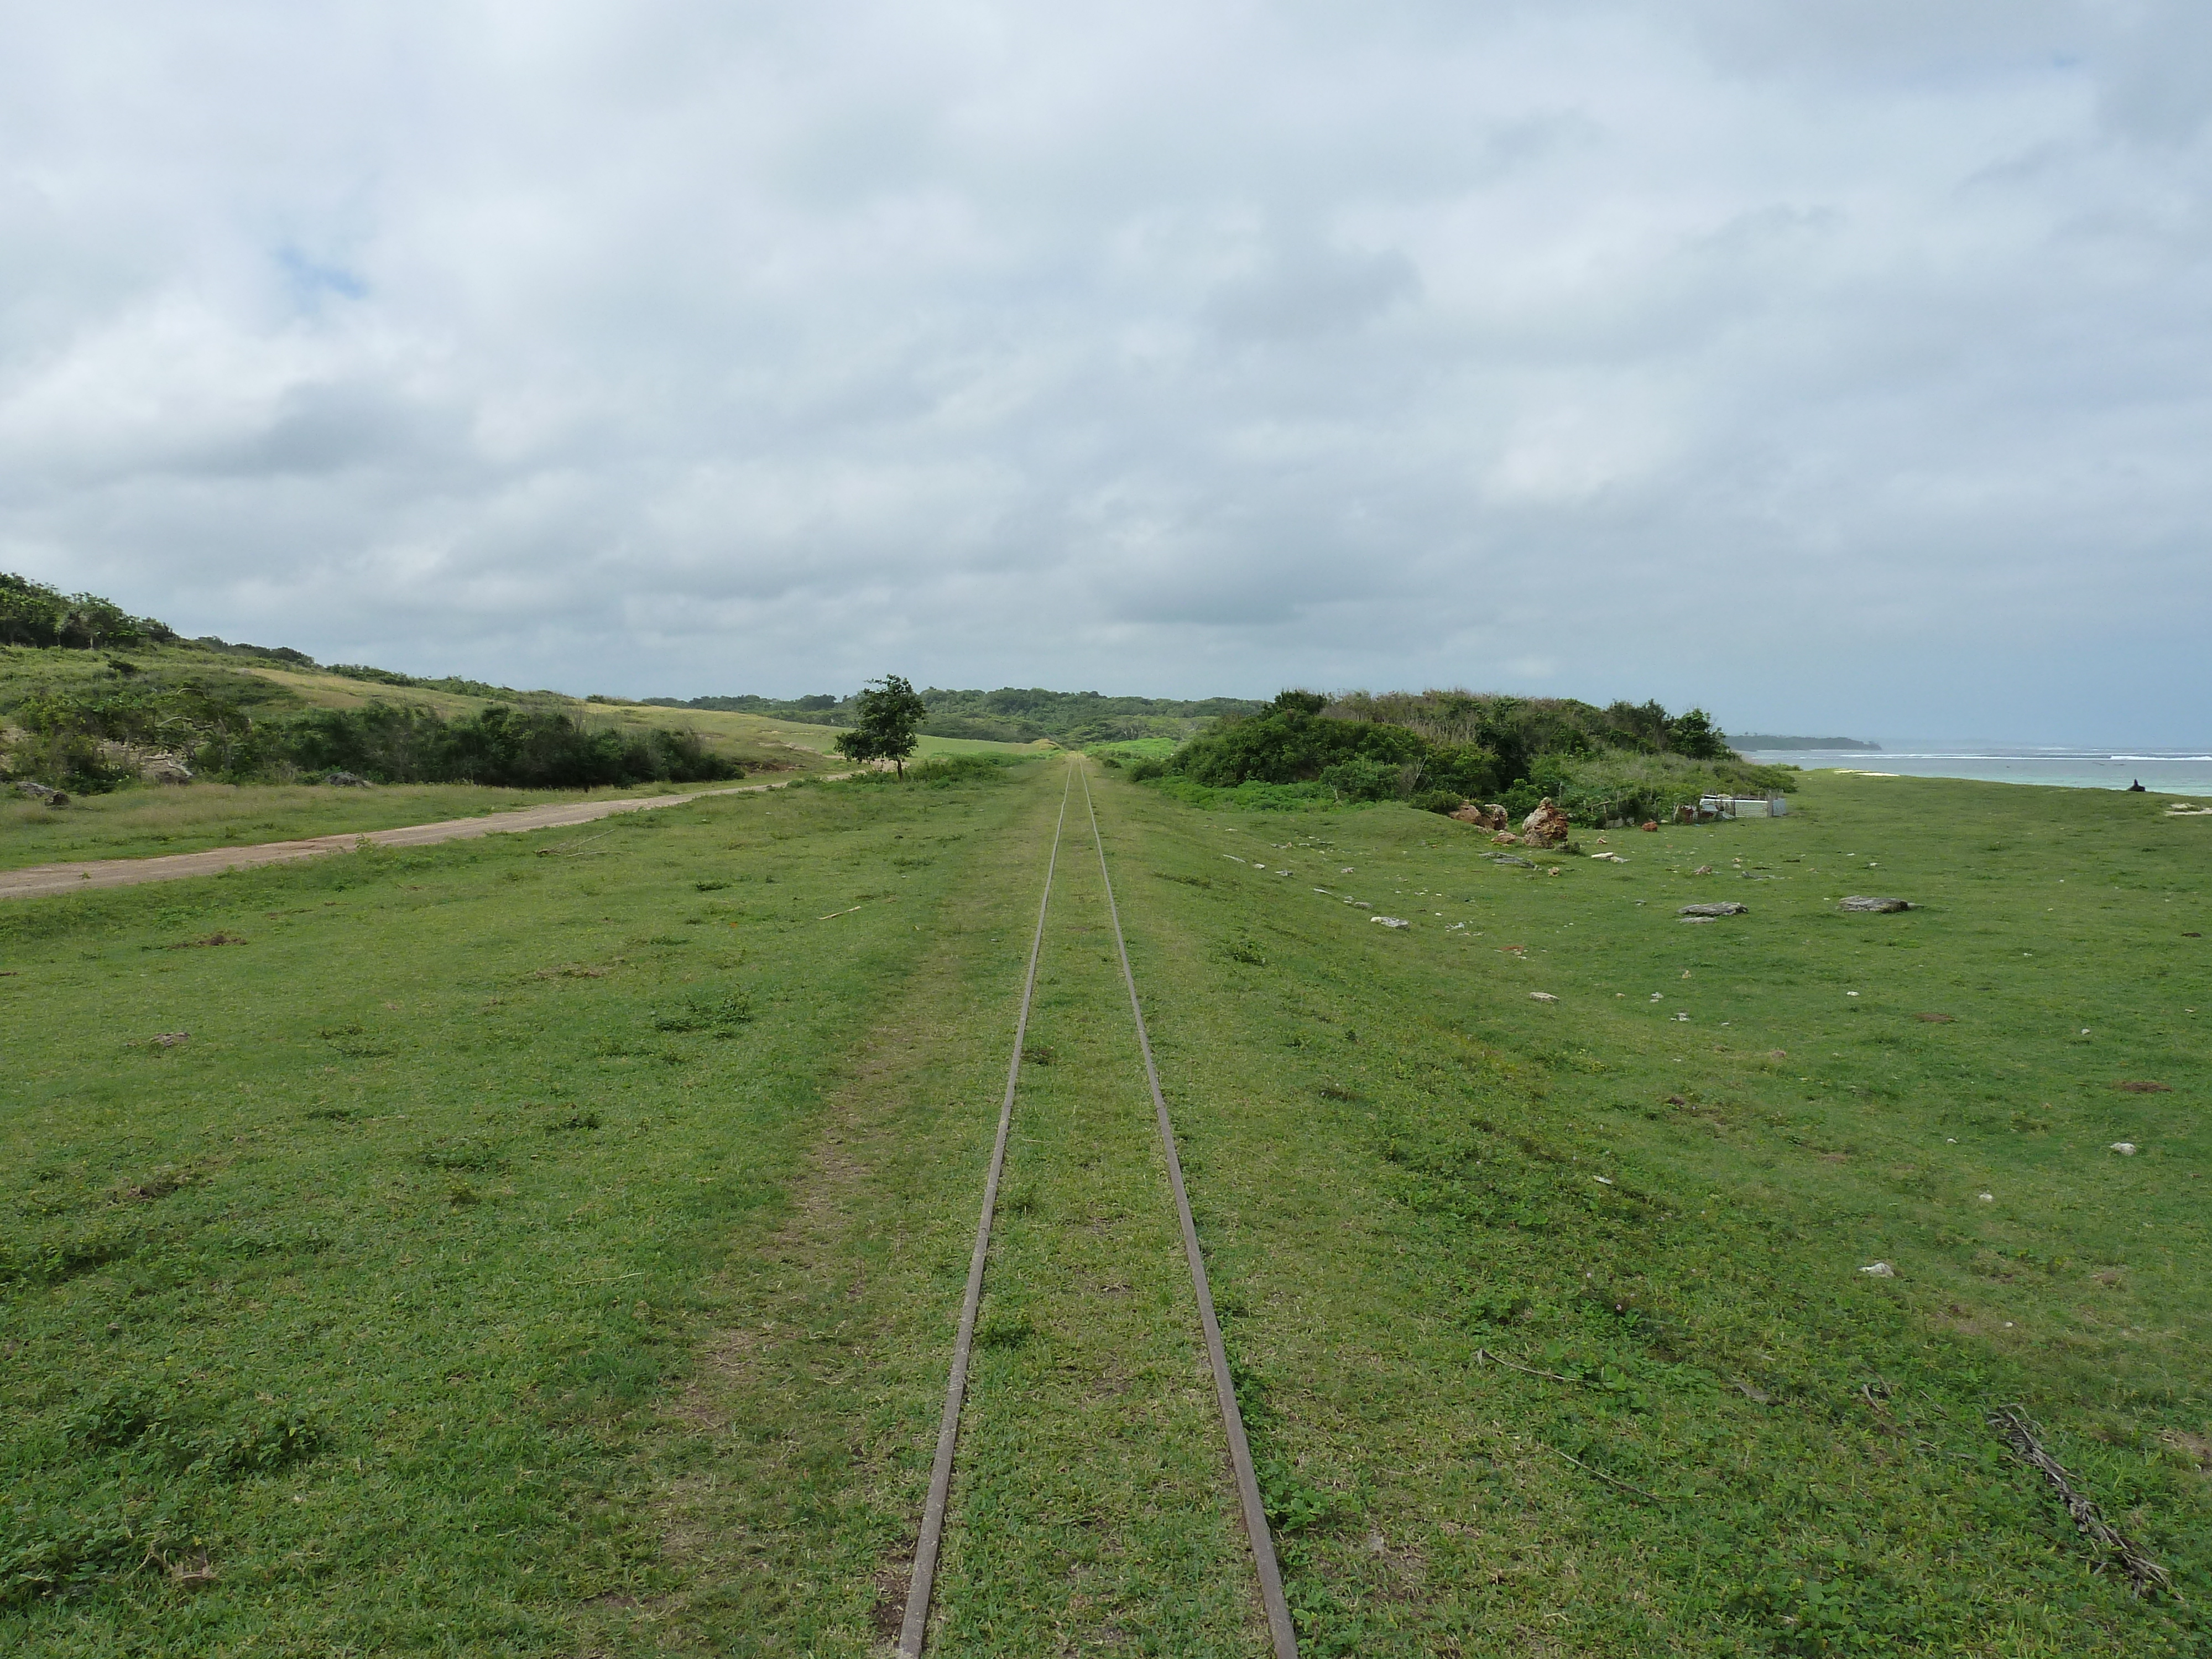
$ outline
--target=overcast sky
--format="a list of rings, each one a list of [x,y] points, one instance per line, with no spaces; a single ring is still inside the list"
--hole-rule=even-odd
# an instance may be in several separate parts
[[[0,4],[0,567],[109,594],[181,628],[414,671],[632,695],[850,690],[868,676],[1185,696],[1436,684],[1709,706],[1729,727],[2201,744],[2212,684],[2212,7],[2199,0],[687,0]]]

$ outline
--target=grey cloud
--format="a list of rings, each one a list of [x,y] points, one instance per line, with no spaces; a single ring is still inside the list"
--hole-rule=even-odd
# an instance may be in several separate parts
[[[2174,4],[1527,3],[1045,8],[651,0],[644,5],[302,7],[195,31],[151,5],[115,15],[16,8],[0,105],[0,563],[120,595],[188,629],[293,642],[323,657],[629,693],[821,690],[894,667],[924,680],[1205,692],[1432,680],[1706,702],[1729,720],[1929,729],[2008,707],[2019,736],[2177,731],[2210,676],[2177,649],[2206,618],[2212,325],[2200,293],[2212,194],[2199,13]]]

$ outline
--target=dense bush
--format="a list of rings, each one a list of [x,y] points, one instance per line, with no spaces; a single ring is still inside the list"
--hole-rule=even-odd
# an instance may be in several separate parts
[[[1316,693],[1285,691],[1262,714],[1226,719],[1164,761],[1140,761],[1129,774],[1189,799],[1271,805],[1402,800],[1432,811],[1450,812],[1466,799],[1500,802],[1518,817],[1551,797],[1578,823],[1658,814],[1708,791],[1763,792],[1790,787],[1789,769],[1751,766],[1735,755],[1703,710],[1672,716],[1657,702],[1597,706],[1565,700],[1529,700],[1454,692],[1350,696],[1331,702]]]
[[[1453,790],[1469,797],[1496,787],[1495,757],[1477,744],[1435,741],[1404,726],[1326,715],[1327,700],[1317,694],[1294,690],[1283,692],[1263,714],[1229,720],[1184,745],[1166,765],[1168,770],[1208,788],[1231,788],[1252,781],[1275,785],[1321,782],[1340,800],[1408,799],[1418,789]]]
[[[357,710],[318,710],[274,731],[275,757],[305,773],[344,771],[384,782],[468,782],[522,788],[565,788],[624,786],[650,781],[707,781],[742,776],[741,768],[706,750],[697,735],[655,728],[626,731],[590,728],[576,717],[555,710],[491,707],[473,718],[447,721],[428,711],[373,704]]]
[[[739,767],[708,751],[696,734],[657,729],[593,729],[565,711],[493,706],[477,716],[448,721],[428,711],[375,704],[353,710],[316,710],[289,719],[255,719],[244,704],[221,689],[142,677],[73,691],[33,693],[11,712],[23,734],[6,755],[6,774],[76,793],[98,793],[133,778],[143,757],[171,754],[200,775],[242,781],[347,772],[379,782],[470,782],[523,788],[568,788],[713,781],[742,776]]]

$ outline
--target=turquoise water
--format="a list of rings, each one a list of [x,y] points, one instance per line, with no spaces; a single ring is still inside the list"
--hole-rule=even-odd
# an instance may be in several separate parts
[[[2062,787],[2123,790],[2138,779],[2150,793],[2212,797],[2212,751],[2142,747],[2062,747],[1898,741],[1875,751],[1745,750],[1747,759],[1880,775],[1945,777]]]

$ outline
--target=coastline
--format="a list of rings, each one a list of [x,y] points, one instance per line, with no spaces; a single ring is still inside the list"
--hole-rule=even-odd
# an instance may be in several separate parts
[[[2212,748],[2179,749],[2121,745],[2075,746],[1903,741],[1875,750],[1742,750],[1747,759],[1762,763],[1790,763],[1808,769],[1875,776],[1940,777],[2051,787],[2124,791],[2139,780],[2148,793],[2190,797],[2212,796]]]

